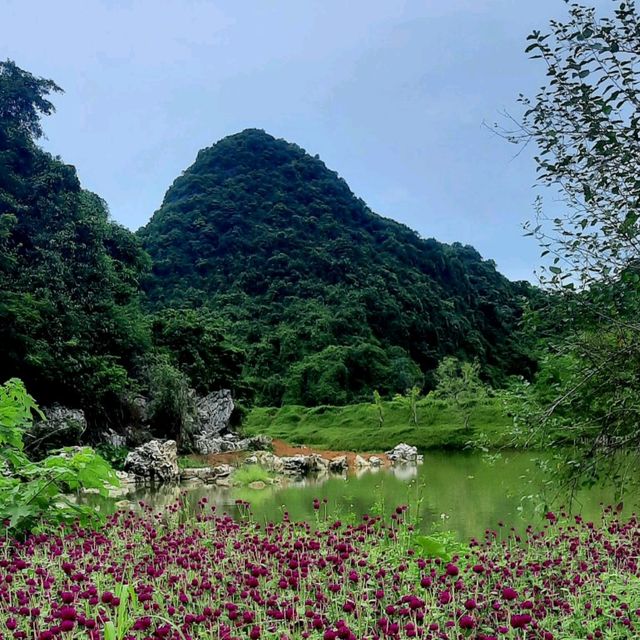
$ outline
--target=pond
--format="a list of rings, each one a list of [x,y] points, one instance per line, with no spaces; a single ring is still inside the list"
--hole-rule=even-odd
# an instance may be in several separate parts
[[[236,499],[251,502],[253,517],[259,522],[280,520],[287,511],[293,520],[313,521],[317,514],[313,507],[314,498],[327,499],[326,509],[331,517],[345,519],[369,513],[391,512],[397,505],[408,504],[419,519],[419,526],[424,531],[442,530],[453,531],[462,539],[482,536],[486,528],[495,529],[501,521],[505,526],[522,529],[529,524],[542,525],[547,506],[556,509],[569,503],[569,494],[553,478],[550,467],[553,458],[538,452],[505,452],[494,455],[474,453],[428,452],[420,466],[364,471],[344,478],[339,476],[289,481],[260,490],[243,487],[226,488],[214,486],[145,488],[128,495],[128,500],[145,502],[159,508],[181,497],[188,508],[204,497],[221,512],[237,513]],[[602,505],[618,502],[613,486],[598,486],[578,491],[571,504],[571,511],[590,519],[598,519]],[[634,511],[640,501],[635,494],[625,498],[624,513]]]

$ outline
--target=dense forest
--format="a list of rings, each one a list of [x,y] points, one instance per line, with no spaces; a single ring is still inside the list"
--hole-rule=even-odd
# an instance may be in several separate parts
[[[40,149],[35,141],[42,136],[40,117],[54,111],[46,95],[60,90],[53,82],[36,78],[10,62],[0,63],[0,341],[2,352],[0,359],[0,380],[16,376],[26,380],[30,390],[46,403],[57,401],[97,411],[110,404],[115,413],[129,388],[136,361],[151,347],[140,305],[139,277],[149,266],[149,258],[129,231],[110,221],[105,203],[98,196],[81,188],[75,169]]]
[[[448,355],[481,362],[486,378],[498,383],[511,374],[531,374],[533,363],[514,338],[529,284],[510,282],[471,247],[423,239],[407,227],[373,213],[335,172],[299,147],[254,128],[226,138],[199,153],[195,163],[172,184],[161,207],[139,234],[154,263],[146,287],[150,309],[183,308],[205,309],[217,316],[229,337],[246,353],[243,381],[261,404],[341,404],[370,398],[374,388],[385,394],[402,392],[415,385],[433,387],[432,373],[441,359]]]
[[[161,395],[168,389],[195,388],[200,394],[227,385],[248,402],[263,404],[342,404],[370,398],[374,389],[386,396],[413,387],[432,388],[434,370],[445,355],[479,362],[484,378],[498,384],[512,374],[530,375],[534,366],[517,331],[523,304],[531,292],[528,283],[511,283],[471,247],[422,239],[407,227],[372,213],[337,174],[300,148],[258,130],[246,130],[200,152],[194,165],[175,181],[149,224],[136,235],[111,220],[104,200],[82,188],[75,169],[37,146],[42,133],[40,119],[55,109],[48,96],[60,90],[52,81],[36,77],[7,60],[0,69],[0,378],[20,377],[43,404],[58,402],[84,408],[92,421],[125,422],[136,394]]]

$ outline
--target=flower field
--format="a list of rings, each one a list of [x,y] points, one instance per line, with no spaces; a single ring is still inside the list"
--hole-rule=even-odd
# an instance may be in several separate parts
[[[178,503],[158,514],[145,507],[139,512],[118,512],[98,533],[78,528],[65,534],[40,533],[20,542],[3,542],[0,559],[0,636],[4,638],[137,640],[174,639],[308,639],[336,640],[421,638],[432,639],[617,639],[638,637],[640,622],[640,524],[635,517],[621,522],[609,510],[598,525],[548,514],[548,523],[540,532],[529,529],[520,536],[499,527],[453,553],[436,539],[417,535],[406,521],[406,509],[400,506],[389,520],[365,516],[360,522],[348,524],[329,520],[320,501],[316,501],[318,523],[283,522],[268,524],[253,522],[245,504],[241,519],[219,514],[203,500],[198,513],[189,517]]]

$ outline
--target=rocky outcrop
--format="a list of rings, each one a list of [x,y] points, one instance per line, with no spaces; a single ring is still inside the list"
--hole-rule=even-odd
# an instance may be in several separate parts
[[[245,460],[245,464],[258,464],[275,473],[297,476],[302,476],[310,474],[322,474],[329,471],[330,461],[317,454],[305,455],[301,454],[292,456],[286,456],[280,457],[275,455],[269,451],[257,451]]]
[[[111,429],[109,429],[102,434],[101,441],[111,446],[116,447],[126,447],[127,443],[127,439],[126,435],[120,434]]]
[[[272,443],[272,439],[268,436],[262,435],[246,438],[241,438],[235,434],[230,433],[221,437],[211,438],[207,440],[206,446],[208,454],[226,452],[260,450],[270,447]]]
[[[51,450],[68,446],[78,445],[87,427],[87,422],[83,411],[79,409],[73,409],[56,404],[42,409],[45,419],[35,422],[25,435],[25,444],[31,455],[38,457],[45,454]]]
[[[172,440],[165,441],[151,440],[130,452],[127,456],[124,467],[127,472],[134,475],[137,480],[143,481],[147,480],[160,483],[175,481],[181,476],[177,461],[177,449],[176,442]]]
[[[400,443],[391,450],[386,452],[389,459],[393,464],[400,463],[400,464],[415,463],[418,461],[418,452],[416,447],[404,443]]]
[[[224,450],[236,450],[234,449],[221,449],[221,434],[228,430],[231,417],[235,406],[230,391],[223,389],[209,394],[196,400],[196,413],[195,422],[192,428],[193,446],[197,453],[204,454],[217,453]]]

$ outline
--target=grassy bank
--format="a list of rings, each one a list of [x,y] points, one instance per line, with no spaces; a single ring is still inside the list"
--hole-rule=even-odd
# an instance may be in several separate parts
[[[378,409],[374,404],[358,404],[339,407],[325,406],[311,408],[292,405],[279,408],[254,408],[247,417],[244,428],[248,435],[265,434],[294,443],[306,444],[332,449],[364,451],[386,450],[403,441],[423,449],[443,448],[462,449],[471,442],[492,448],[517,444],[512,433],[513,418],[508,415],[501,398],[486,398],[467,412],[445,401],[423,398],[417,402],[417,425],[413,421],[411,407],[396,401],[382,402],[383,420],[381,424]],[[468,414],[467,427],[464,422]]]

